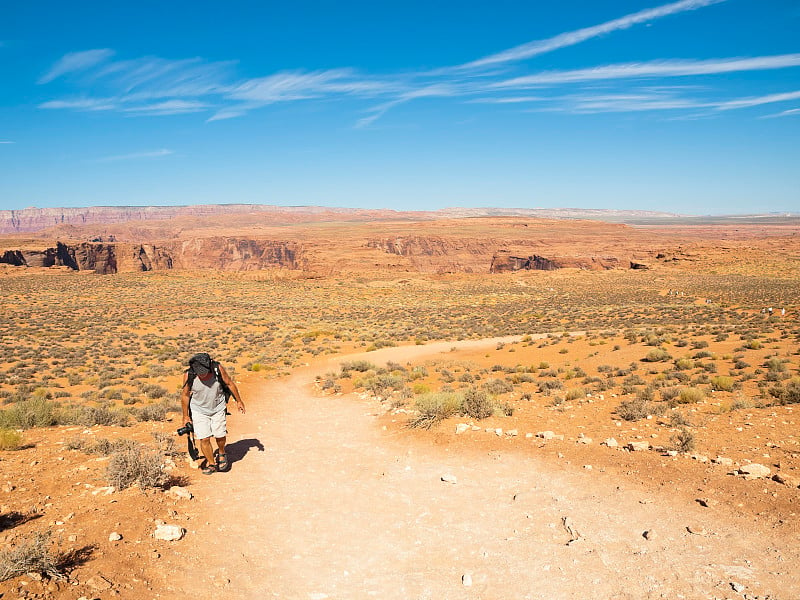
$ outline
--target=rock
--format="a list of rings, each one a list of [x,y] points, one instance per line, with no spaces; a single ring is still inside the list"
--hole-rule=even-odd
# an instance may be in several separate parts
[[[796,488],[800,487],[800,479],[787,475],[779,473],[776,473],[772,478],[774,481],[792,488]]]
[[[733,466],[733,460],[729,458],[717,456],[716,458],[712,459],[713,463],[725,466]]]
[[[456,425],[456,429],[455,432],[456,434],[460,434],[464,433],[469,430],[470,430],[470,425],[461,423]]]
[[[644,451],[649,450],[650,446],[649,442],[645,441],[639,441],[635,442],[629,442],[626,446],[628,450],[633,451]]]
[[[699,504],[704,507],[712,507],[719,503],[718,502],[718,501],[712,499],[706,498],[697,498],[696,501]]]
[[[699,454],[692,454],[691,457],[692,460],[695,460],[701,463],[705,463],[709,462],[709,460],[707,456]]]
[[[100,591],[104,591],[108,590],[112,588],[112,583],[103,576],[99,574],[92,577],[86,581],[86,585],[95,590]]]
[[[109,534],[109,541],[119,541],[123,539],[122,535],[115,531]]]
[[[603,441],[602,444],[610,448],[617,448],[619,445],[616,439],[612,437]]]
[[[495,430],[494,428],[494,432],[498,437],[502,437],[503,433],[503,429],[501,428],[496,428]]]
[[[707,535],[707,531],[704,527],[696,526],[687,526],[687,531],[692,534],[704,536]]]
[[[191,492],[185,488],[178,486],[171,486],[166,493],[170,496],[177,499],[182,499],[189,500],[193,498],[193,496]]]
[[[745,589],[745,585],[735,582],[730,582],[731,587],[735,592],[739,593],[743,593]]]
[[[457,477],[451,474],[445,474],[441,476],[441,481],[445,482],[446,483],[456,484],[457,482]]]
[[[593,439],[588,437],[580,437],[577,439],[577,443],[585,445],[590,445],[593,443]]]
[[[8,482],[3,485],[2,491],[5,493],[10,493],[16,489],[16,486]]]
[[[166,541],[176,541],[182,539],[186,532],[186,530],[180,527],[175,525],[159,524],[154,531],[153,536],[156,539]]]
[[[516,437],[518,434],[518,430],[514,429],[506,431],[506,435],[510,437]]]
[[[464,573],[462,576],[462,582],[463,586],[468,587],[472,586],[472,577],[470,573]]]
[[[655,537],[655,532],[652,530],[645,530],[642,535],[645,539],[649,541],[653,540]]]
[[[738,470],[741,475],[744,475],[745,479],[756,479],[769,477],[771,470],[766,466],[756,463],[751,463],[749,464],[740,466]]]
[[[555,438],[555,433],[551,431],[542,431],[536,433],[536,437],[538,437],[546,440],[550,440]]]

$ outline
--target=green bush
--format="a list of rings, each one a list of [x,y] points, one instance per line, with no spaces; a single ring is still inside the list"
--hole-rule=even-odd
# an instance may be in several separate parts
[[[683,404],[698,403],[704,400],[706,394],[700,388],[692,387],[687,388],[682,388],[678,396],[675,400],[676,403]]]
[[[481,386],[483,390],[492,395],[498,395],[510,392],[514,389],[512,384],[505,380],[499,379],[489,379]]]
[[[650,362],[663,362],[671,359],[669,352],[665,349],[661,347],[649,351],[643,361]]]
[[[0,428],[0,450],[18,450],[22,445],[23,437],[21,433],[13,429]]]
[[[11,407],[0,412],[0,427],[5,428],[11,428],[28,429],[36,427],[48,427],[56,425],[59,421],[58,412],[58,405],[43,398],[32,398],[15,403]]]
[[[483,419],[492,415],[494,408],[490,398],[485,390],[481,390],[471,387],[464,391],[461,405],[461,409],[464,414],[475,419]]]
[[[413,428],[422,428],[429,429],[439,422],[447,418],[455,415],[461,412],[462,397],[454,392],[432,392],[419,396],[416,401],[415,406],[420,415],[410,421],[409,426]]]
[[[682,453],[688,453],[694,450],[695,446],[694,436],[687,428],[680,428],[682,429],[671,437],[671,441],[675,450]]]
[[[616,414],[625,421],[637,421],[651,415],[655,416],[661,414],[665,411],[666,406],[662,404],[646,400],[640,397],[637,397],[633,399],[624,401],[615,409]]]
[[[725,391],[729,392],[733,391],[735,386],[733,378],[728,376],[716,376],[711,379],[711,384],[713,389],[717,391]]]

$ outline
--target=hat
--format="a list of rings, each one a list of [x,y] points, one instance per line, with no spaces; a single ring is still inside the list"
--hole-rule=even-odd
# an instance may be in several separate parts
[[[210,355],[207,353],[197,353],[189,361],[189,365],[192,370],[197,376],[204,377],[211,371],[212,361]]]

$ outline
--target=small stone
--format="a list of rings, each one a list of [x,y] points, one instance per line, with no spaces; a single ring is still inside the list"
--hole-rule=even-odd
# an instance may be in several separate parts
[[[502,437],[503,433],[503,429],[501,428],[496,428],[495,430],[494,428],[494,432],[498,437]]]
[[[189,500],[193,498],[192,493],[187,489],[180,486],[171,486],[166,493],[170,496],[177,499],[182,499]]]
[[[743,593],[745,589],[745,585],[735,582],[730,582],[731,587],[735,592],[739,593]]]
[[[451,474],[445,474],[441,476],[441,481],[442,481],[446,483],[455,484],[457,483],[457,477]]]
[[[468,587],[472,586],[472,577],[470,573],[464,573],[462,576],[462,582],[463,586]]]
[[[518,434],[518,430],[514,429],[506,431],[506,435],[510,437],[516,437]]]
[[[655,537],[655,532],[652,530],[645,530],[642,535],[645,539],[649,541],[653,540]]]
[[[716,458],[712,459],[712,463],[719,464],[725,466],[732,466],[733,464],[733,460],[729,458],[717,456]]]
[[[701,463],[705,463],[709,462],[709,460],[707,456],[700,454],[691,454],[691,459],[695,460]]]
[[[456,425],[456,428],[455,433],[458,434],[462,434],[469,430],[470,430],[470,425],[461,423]]]
[[[109,535],[109,541],[119,541],[123,539],[122,535],[115,531]]]
[[[744,475],[745,479],[755,479],[769,477],[771,471],[769,467],[756,463],[751,463],[746,465],[742,465],[739,469],[740,474]]]
[[[536,433],[536,436],[545,440],[550,440],[555,438],[555,433],[551,431],[542,431]]]
[[[579,437],[577,441],[577,443],[586,445],[590,445],[593,443],[593,439],[588,437],[583,436],[585,437]]]
[[[16,489],[16,486],[8,482],[3,485],[2,491],[5,493],[10,493]]]
[[[689,533],[696,535],[704,536],[707,535],[707,531],[704,527],[696,526],[689,526],[686,528]]]
[[[796,488],[800,487],[800,480],[792,476],[787,475],[779,473],[777,473],[771,478],[776,482],[787,486],[792,488]]]
[[[86,585],[96,590],[101,591],[109,590],[112,586],[111,582],[101,575],[97,574],[86,581]]]
[[[636,442],[629,442],[626,447],[631,451],[644,451],[649,450],[650,446],[649,442],[645,441],[638,441]]]
[[[185,534],[187,530],[175,525],[159,524],[153,534],[154,539],[166,541],[179,541]]]
[[[610,448],[617,448],[619,445],[616,439],[612,437],[607,439],[602,442],[602,444]]]
[[[593,468],[591,464],[582,465],[585,470],[592,470]]]

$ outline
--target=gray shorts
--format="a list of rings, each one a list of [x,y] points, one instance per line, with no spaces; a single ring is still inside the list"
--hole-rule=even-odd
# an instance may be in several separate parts
[[[226,437],[227,433],[226,426],[226,412],[224,409],[210,416],[204,415],[198,412],[192,414],[192,422],[196,439],[204,439],[212,436],[216,438]]]

